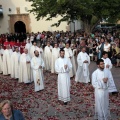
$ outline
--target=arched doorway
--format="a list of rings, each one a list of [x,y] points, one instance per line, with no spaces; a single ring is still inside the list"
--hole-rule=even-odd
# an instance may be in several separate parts
[[[14,25],[14,29],[16,33],[26,33],[26,27],[25,23],[24,23],[21,21],[17,21]]]

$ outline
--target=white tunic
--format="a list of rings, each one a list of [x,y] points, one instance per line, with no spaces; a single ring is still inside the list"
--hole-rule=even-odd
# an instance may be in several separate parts
[[[87,83],[90,82],[89,74],[89,70],[90,58],[87,53],[80,52],[77,57],[78,68],[77,69],[75,80],[77,82]],[[88,62],[89,63],[83,63],[86,59]]]
[[[3,75],[6,75],[11,74],[11,56],[13,51],[11,50],[13,49],[6,49],[5,51],[4,49],[3,60]]]
[[[58,74],[58,99],[64,102],[70,101],[70,77],[69,72],[72,67],[72,65],[70,61],[71,60],[69,60],[66,58],[61,58],[61,57],[57,59],[55,63],[55,70]],[[64,67],[64,65],[67,65],[68,67],[66,70]]]
[[[103,59],[105,58],[102,58],[104,61],[106,71],[107,69],[110,73],[110,84],[109,89],[108,87],[109,92],[117,92],[116,86],[114,82],[113,77],[111,72],[112,66],[111,60],[109,58]],[[109,68],[106,68],[106,65],[109,65]]]
[[[32,71],[31,68],[30,63],[26,63],[28,62],[32,61],[31,60],[30,56],[27,54],[23,53],[20,57],[20,61],[19,74],[19,82],[30,83],[33,81]]]
[[[33,71],[33,76],[35,87],[35,91],[43,90],[44,88],[44,79],[43,74],[44,60],[43,62],[42,58],[38,57],[33,57],[31,61],[31,67]],[[40,70],[39,66],[43,66],[42,67]]]
[[[55,73],[55,61],[58,59],[59,55],[60,48],[53,48],[52,50],[52,54],[51,67],[51,73]]]
[[[36,50],[38,50],[40,58],[42,58],[44,61],[44,56],[43,49],[38,47]]]
[[[92,75],[92,84],[95,89],[95,119],[102,120],[109,120],[110,115],[109,106],[109,95],[108,91],[109,83],[110,78],[109,80],[109,74],[105,69],[102,71],[99,69],[98,69],[94,71]],[[103,82],[103,78],[108,78],[108,82],[106,83]]]
[[[25,47],[25,49],[29,50],[28,51],[29,56],[30,54],[30,49],[32,45],[31,43],[27,43]]]
[[[31,36],[30,38],[30,42],[32,42],[34,40],[34,36]]]
[[[3,59],[4,49],[0,49],[0,73],[4,72],[3,71]]]
[[[52,51],[53,47],[51,45],[50,47],[46,46],[44,50],[44,56],[45,66],[45,70],[51,70],[51,63],[52,55]]]
[[[71,62],[72,64],[72,61],[71,60],[73,56],[73,52],[72,52],[71,48],[66,49],[68,48],[64,48],[65,52],[65,57],[68,58]],[[73,72],[73,68],[72,67],[69,73],[71,78],[72,77],[74,76]],[[71,56],[71,59],[70,58]]]
[[[76,75],[77,68],[76,63],[76,59],[75,52],[78,50],[76,49],[75,49],[71,52],[73,52],[73,58],[72,56],[71,60],[73,67],[73,74]]]
[[[38,49],[38,47],[33,45],[32,45],[30,49],[30,56],[31,58],[35,56],[34,53],[34,51]]]
[[[19,67],[20,53],[18,52],[13,52],[11,56],[11,78],[19,78]]]

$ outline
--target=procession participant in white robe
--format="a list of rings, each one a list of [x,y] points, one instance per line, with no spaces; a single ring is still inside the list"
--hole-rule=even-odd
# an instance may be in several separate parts
[[[76,63],[77,57],[76,59],[77,53],[77,49],[76,49],[74,44],[73,43],[71,47],[73,54],[73,58],[72,56],[71,60],[73,67],[73,74],[76,75],[77,68]]]
[[[52,50],[52,55],[51,68],[51,73],[55,73],[55,61],[58,59],[59,55],[60,47],[59,49],[57,42],[56,44],[55,42],[54,47]]]
[[[117,91],[113,78],[111,71],[112,67],[112,65],[111,61],[108,57],[108,53],[106,52],[101,53],[103,54],[102,60],[103,59],[104,60],[105,68],[106,70],[110,71],[110,84],[109,89],[108,89],[110,93],[113,92],[117,92]]]
[[[34,40],[33,44],[30,49],[30,56],[31,58],[34,57],[34,51],[38,49],[36,42]]]
[[[30,40],[29,38],[25,47],[25,49],[29,50],[28,51],[29,56],[30,54],[30,49],[32,45],[32,42],[31,44]]]
[[[93,72],[92,77],[92,84],[95,89],[95,95],[94,93],[95,97],[95,119],[100,120],[109,120],[110,115],[109,104],[109,91],[108,93],[109,83],[110,85],[109,80],[110,80],[109,75],[111,73],[107,72],[106,73],[106,69],[104,69],[104,61],[101,59],[100,59],[97,61],[98,69]]]
[[[12,53],[11,58],[11,78],[13,78],[18,79],[19,77],[19,65],[20,55],[19,48],[17,46],[15,49],[15,52]]]
[[[31,63],[31,67],[33,71],[33,76],[35,87],[35,91],[39,91],[44,89],[44,80],[43,73],[44,63],[43,59],[39,56],[39,52],[37,50],[33,53],[35,53],[35,56],[32,58]]]
[[[30,41],[31,43],[34,39],[34,34],[32,33],[30,37]]]
[[[37,49],[36,49],[39,53],[39,57],[41,57],[44,61],[44,54],[43,50],[39,44]]]
[[[30,83],[33,81],[33,77],[32,74],[33,76],[30,63],[31,59],[29,55],[28,54],[28,50],[26,49],[24,49],[24,53],[20,56],[20,60],[19,71],[19,82]]]
[[[55,62],[55,70],[58,74],[58,100],[63,101],[66,106],[67,104],[67,102],[70,101],[70,77],[69,72],[72,67],[71,61],[67,58],[65,56],[64,58],[65,52],[64,50],[60,50],[60,56]]]
[[[51,70],[51,64],[52,54],[52,50],[53,48],[50,44],[50,42],[47,42],[47,45],[44,50],[44,58],[45,66],[45,70]]]
[[[82,51],[78,54],[77,59],[78,66],[75,78],[75,81],[78,82],[86,83],[90,82],[89,74],[89,70],[90,58],[86,52],[86,47],[82,47],[81,50]]]
[[[3,50],[2,45],[0,45],[0,73],[3,73],[3,58],[4,48]]]
[[[13,51],[12,50],[9,45],[7,47],[6,45],[6,50],[4,50],[3,59],[3,75],[10,75],[11,73],[11,56]]]
[[[72,50],[71,49],[69,43],[66,43],[66,47],[64,48],[65,52],[65,57],[69,59],[71,62],[71,60],[73,56]],[[72,77],[74,76],[73,72],[73,68],[72,67],[69,73],[71,78]]]

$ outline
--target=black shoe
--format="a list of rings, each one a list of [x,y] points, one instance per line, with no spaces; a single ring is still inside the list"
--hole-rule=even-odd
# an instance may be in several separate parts
[[[118,95],[118,92],[112,92],[112,95]]]
[[[67,102],[64,102],[64,105],[67,105]]]

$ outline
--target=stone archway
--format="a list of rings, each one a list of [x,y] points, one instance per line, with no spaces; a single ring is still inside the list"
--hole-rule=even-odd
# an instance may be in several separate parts
[[[29,14],[11,14],[13,15],[9,15],[10,19],[8,22],[9,22],[9,28],[8,28],[10,33],[14,33],[20,30],[17,30],[17,27],[15,30],[15,26],[19,26],[19,24],[21,24],[23,28],[25,24],[25,28],[24,31],[28,33],[29,32],[30,34],[31,30],[30,23],[30,19]],[[21,21],[21,22],[20,23],[20,21]],[[23,23],[23,24],[22,25],[22,23]]]
[[[17,21],[14,25],[14,31],[17,33],[26,33],[26,27],[25,23],[21,21]]]

